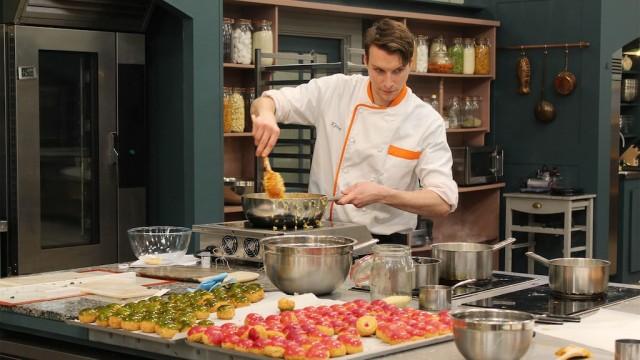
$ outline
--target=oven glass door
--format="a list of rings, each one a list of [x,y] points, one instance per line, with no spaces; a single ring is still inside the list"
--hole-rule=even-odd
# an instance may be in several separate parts
[[[115,33],[16,26],[11,28],[15,39],[15,86],[16,164],[17,255],[17,268],[19,273],[29,273],[117,262],[117,172],[111,153],[112,149],[111,134],[116,131],[115,110]]]

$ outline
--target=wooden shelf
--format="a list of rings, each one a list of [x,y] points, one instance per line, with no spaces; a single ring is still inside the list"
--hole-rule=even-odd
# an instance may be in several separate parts
[[[458,189],[459,193],[462,193],[480,191],[493,189],[504,188],[506,184],[503,182],[499,182],[501,183],[487,184],[479,185],[475,186],[471,186],[459,187]]]
[[[640,103],[636,103],[638,102],[634,103],[620,103],[621,107],[635,107],[640,105]]]
[[[640,71],[634,70],[629,70],[627,71],[622,71],[622,75],[635,75],[640,74]]]
[[[464,74],[442,73],[432,73],[434,72],[429,73],[411,72],[410,75],[412,76],[433,77],[440,78],[444,77],[455,78],[472,78],[485,79],[489,79],[493,78],[493,75],[470,75]]]
[[[225,205],[224,208],[224,212],[225,214],[232,213],[238,213],[242,212],[242,206],[240,205]]]
[[[255,69],[255,65],[251,64],[242,64],[228,63],[224,63],[223,67],[225,68],[242,69]]]
[[[447,134],[448,133],[465,133],[484,132],[488,132],[488,129],[484,127],[478,127],[476,128],[452,128],[446,129]]]
[[[230,133],[224,133],[224,137],[251,137],[252,135],[252,133],[251,132],[247,132],[237,133],[232,132]]]

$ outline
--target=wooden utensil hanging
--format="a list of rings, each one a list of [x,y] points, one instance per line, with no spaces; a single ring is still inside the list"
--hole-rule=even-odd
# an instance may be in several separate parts
[[[565,65],[563,70],[557,74],[554,80],[554,86],[557,93],[566,96],[572,93],[576,86],[576,79],[575,75],[568,70],[568,45],[565,49]]]
[[[523,48],[521,51],[521,56],[518,60],[516,70],[517,76],[519,83],[518,89],[518,93],[522,95],[526,95],[530,94],[531,67],[530,62]]]
[[[536,119],[547,124],[555,119],[556,112],[553,104],[548,101],[544,100],[544,91],[546,72],[546,59],[548,52],[546,46],[545,48],[543,58],[542,80],[541,84],[540,99],[534,110],[534,112]]]

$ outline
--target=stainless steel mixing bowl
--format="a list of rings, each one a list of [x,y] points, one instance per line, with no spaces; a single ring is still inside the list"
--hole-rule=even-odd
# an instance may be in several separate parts
[[[277,288],[288,294],[299,293],[313,293],[317,295],[329,294],[344,283],[351,267],[353,250],[362,248],[378,241],[375,239],[356,245],[357,241],[348,237],[315,235],[286,235],[265,238],[260,241],[264,249],[263,258],[266,275]]]
[[[520,359],[527,351],[533,338],[534,316],[528,313],[518,311],[495,309],[461,309],[452,312],[454,341],[458,349],[467,360],[513,360]]]
[[[242,205],[245,216],[255,227],[270,228],[274,227],[281,228],[292,228],[297,227],[302,228],[306,226],[314,226],[321,220],[328,202],[326,195],[303,193],[285,193],[284,199],[274,199],[270,198],[264,193],[251,193],[242,196]]]

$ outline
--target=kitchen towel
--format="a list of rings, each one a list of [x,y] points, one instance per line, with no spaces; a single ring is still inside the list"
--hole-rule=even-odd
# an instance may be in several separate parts
[[[640,315],[605,309],[601,309],[595,313],[582,318],[581,323],[566,323],[560,326],[556,325],[537,325],[534,330],[539,333],[567,340],[571,342],[584,345],[588,348],[593,347],[613,352],[615,352],[615,340],[625,338],[636,338],[640,337]]]

